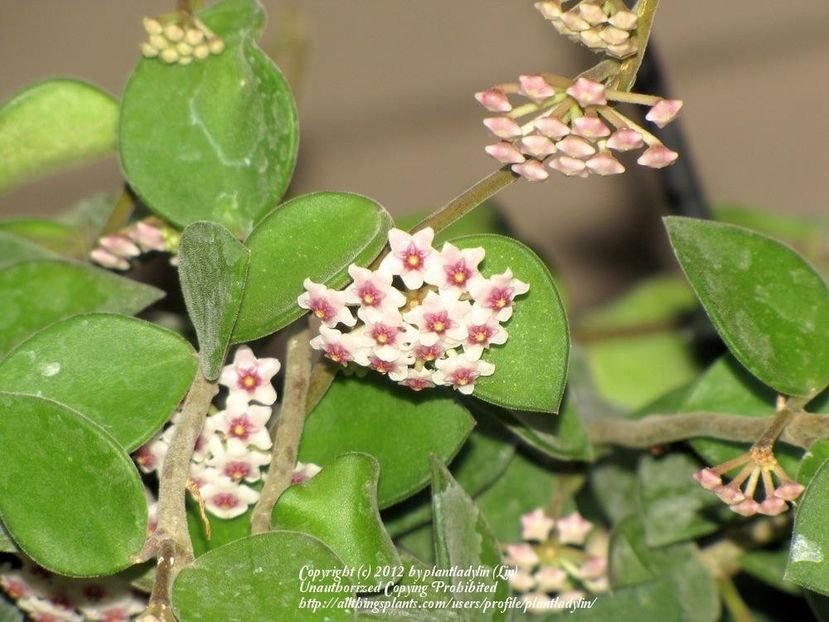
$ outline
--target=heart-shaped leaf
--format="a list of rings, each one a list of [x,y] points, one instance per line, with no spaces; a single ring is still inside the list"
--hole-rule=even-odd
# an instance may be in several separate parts
[[[24,238],[4,232],[0,229],[0,270],[9,266],[26,261],[40,259],[56,257],[48,250],[30,242]]]
[[[726,355],[711,365],[691,388],[681,409],[682,412],[718,412],[757,417],[769,417],[774,413],[776,394],[753,377],[731,357]],[[691,446],[711,467],[737,457],[749,449],[749,444],[708,438],[697,438],[690,441]],[[796,475],[803,450],[781,443],[775,450],[775,455],[784,469],[792,476]]]
[[[0,444],[3,448],[3,467],[0,471],[0,518],[19,547],[36,562],[47,569],[69,576],[90,576],[111,574],[129,566],[144,543],[147,526],[147,506],[140,477],[129,456],[116,440],[94,423],[67,407],[50,400],[28,395],[1,393],[0,398]]]
[[[200,14],[203,22],[225,40],[226,48],[221,54],[185,66],[167,65],[157,59],[142,59],[130,78],[123,97],[119,135],[120,157],[127,179],[149,207],[181,227],[197,220],[208,220],[225,225],[235,234],[248,235],[257,221],[273,207],[285,192],[294,168],[298,142],[296,111],[291,89],[278,69],[256,45],[250,22],[260,9],[255,0],[230,0]]]
[[[505,600],[509,593],[507,582],[495,570],[503,564],[497,539],[481,512],[470,497],[455,481],[441,460],[432,456],[432,502],[436,560],[438,567],[446,569],[488,567],[491,573],[476,579],[476,584],[487,587],[486,591],[468,592],[461,590],[452,594],[455,600],[468,603],[481,600],[498,601]],[[503,620],[508,618],[508,610],[502,611],[494,607],[487,612],[482,610],[475,616],[477,620]],[[461,576],[439,581],[448,585],[457,585],[465,581]]]
[[[128,451],[134,450],[153,435],[170,417],[192,382],[196,370],[195,355],[189,343],[173,332],[135,318],[105,314],[90,314],[77,316],[52,324],[15,348],[0,364],[0,391],[27,393],[52,399],[80,412],[106,430]]]
[[[297,304],[296,299],[304,290],[303,281],[307,278],[335,289],[344,286],[349,280],[347,269],[351,262],[366,266],[380,252],[386,241],[386,235],[392,224],[391,216],[378,204],[367,197],[346,193],[322,192],[298,197],[278,207],[261,222],[246,241],[251,257],[246,293],[234,333],[234,342],[249,341],[277,331],[305,313]]]
[[[3,302],[3,312],[0,316],[0,355],[5,354],[10,348],[51,323],[78,314],[97,311],[130,314],[135,314],[164,296],[163,291],[88,266],[52,260],[37,260],[17,264],[0,270],[0,298]]]
[[[25,239],[38,246],[64,257],[84,260],[90,249],[86,240],[79,230],[68,224],[53,220],[41,218],[14,218],[0,221],[0,231]]]
[[[192,499],[188,499],[187,506],[187,520],[195,556],[199,557],[208,551],[218,548],[224,545],[247,536],[251,535],[251,520],[253,507],[241,515],[230,519],[222,519],[208,514],[211,534],[210,540],[208,539],[204,523],[197,505]]]
[[[0,193],[23,181],[62,167],[94,158],[115,147],[118,103],[109,95],[92,85],[78,80],[66,79],[53,79],[31,86],[17,94],[0,108],[0,172]]]
[[[273,513],[273,528],[297,531],[317,537],[330,548],[348,567],[394,568],[400,565],[400,558],[380,518],[377,502],[377,486],[379,466],[375,458],[367,454],[349,453],[336,458],[311,479],[301,484],[289,487],[279,498]]]
[[[813,476],[798,504],[785,579],[811,590],[829,596],[829,569],[826,562],[829,557],[829,524],[826,519],[829,508],[829,460],[826,460]]]
[[[273,620],[324,620],[328,622],[353,620],[354,612],[344,601],[352,597],[349,587],[353,582],[343,564],[329,548],[315,538],[301,533],[286,531],[274,531],[241,539],[206,553],[180,572],[173,586],[172,605],[179,622],[247,622]],[[307,603],[315,594],[323,594],[316,598],[324,609],[310,607]]]
[[[456,454],[472,429],[473,419],[465,409],[445,393],[432,390],[418,393],[391,383],[377,374],[369,378],[339,377],[306,420],[299,453],[299,460],[325,466],[345,452],[363,452],[375,456],[380,466],[378,501],[382,509],[415,493],[428,483],[430,475],[429,453],[434,453],[447,463]]]
[[[738,226],[670,216],[666,222],[672,245],[685,273],[717,330],[736,358],[756,377],[782,394],[813,397],[829,384],[829,291],[825,282],[805,260],[787,246],[773,239]]]
[[[505,326],[510,336],[504,346],[494,346],[484,353],[483,358],[496,366],[494,375],[478,379],[473,396],[503,407],[529,411],[556,412],[562,398],[567,375],[569,335],[565,313],[559,294],[547,267],[528,247],[510,238],[496,235],[474,235],[456,239],[451,242],[460,248],[484,247],[486,254],[482,267],[482,274],[488,277],[511,269],[515,278],[530,284],[529,292],[515,300],[513,316]]]
[[[202,374],[209,380],[215,380],[219,376],[244,293],[250,253],[227,229],[220,225],[207,222],[199,222],[189,225],[183,232],[179,247],[179,273],[183,293],[189,316],[197,333]]]

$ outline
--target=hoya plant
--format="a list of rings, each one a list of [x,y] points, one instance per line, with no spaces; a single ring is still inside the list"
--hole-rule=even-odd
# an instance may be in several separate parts
[[[91,197],[53,220],[19,215],[0,224],[0,621],[103,621],[464,620],[546,619],[714,622],[720,620],[829,619],[829,310],[827,224],[704,203],[674,120],[683,103],[670,97],[647,51],[658,0],[545,0],[534,6],[555,31],[594,52],[596,63],[573,77],[549,73],[501,76],[476,93],[497,169],[431,214],[397,220],[371,197],[327,189],[299,196],[290,191],[299,145],[297,112],[290,84],[258,43],[266,18],[257,0],[221,0],[207,6],[183,0],[168,14],[146,18],[134,69],[118,99],[81,80],[50,79],[23,89],[0,107],[0,192],[116,149],[125,181],[118,191]],[[664,234],[678,260],[677,271],[652,276],[611,303],[568,322],[559,274],[514,235],[493,196],[510,185],[577,177],[618,175],[638,166],[661,170],[675,211],[664,219]]]

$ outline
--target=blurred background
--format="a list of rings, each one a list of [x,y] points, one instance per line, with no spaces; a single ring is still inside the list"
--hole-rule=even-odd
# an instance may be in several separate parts
[[[285,70],[297,94],[301,126],[300,159],[290,194],[322,190],[348,190],[373,197],[395,215],[434,210],[496,167],[482,150],[489,139],[481,123],[484,113],[471,94],[496,83],[515,80],[520,73],[548,72],[571,76],[596,62],[596,57],[557,35],[535,10],[532,1],[480,0],[262,0],[270,19],[261,45]],[[820,137],[827,135],[825,108],[829,90],[825,76],[829,61],[829,3],[809,0],[712,3],[664,0],[657,16],[654,39],[673,96],[686,101],[681,120],[690,149],[680,157],[693,158],[711,203],[742,203],[785,215],[827,216],[829,153]],[[666,211],[656,172],[638,167],[617,178],[568,179],[555,174],[544,184],[517,183],[497,197],[517,235],[545,254],[561,271],[575,313],[613,297],[644,276],[674,266],[659,217]],[[173,0],[118,2],[107,0],[0,0],[0,59],[0,99],[4,100],[27,84],[52,76],[75,76],[94,82],[118,97],[139,54],[138,43],[144,36],[140,18],[169,11]],[[114,155],[102,162],[26,185],[0,197],[0,218],[30,213],[52,214],[97,191],[117,191],[121,177]]]

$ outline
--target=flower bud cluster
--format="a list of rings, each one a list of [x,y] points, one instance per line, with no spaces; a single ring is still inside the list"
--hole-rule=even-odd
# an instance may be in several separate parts
[[[790,478],[777,461],[771,449],[759,448],[752,448],[749,452],[715,467],[705,468],[694,474],[694,479],[704,488],[713,492],[736,513],[746,516],[761,514],[773,516],[783,513],[789,508],[788,503],[797,499],[804,490],[804,486]],[[742,467],[738,473],[728,484],[723,484],[722,475]],[[763,486],[763,497],[760,502],[755,499],[760,481]],[[779,484],[775,486],[773,476],[778,480]]]
[[[224,367],[218,382],[229,389],[224,409],[208,416],[195,445],[190,468],[190,481],[197,488],[208,513],[223,519],[230,519],[245,513],[250,505],[258,502],[259,494],[256,486],[265,476],[261,469],[270,463],[271,438],[267,426],[277,396],[270,379],[280,370],[280,362],[274,358],[256,358],[248,346],[241,346],[236,350],[233,362]],[[174,433],[178,414],[169,427],[136,451],[134,458],[140,469],[146,473],[160,471]],[[307,480],[321,469],[315,465],[298,463],[294,473],[293,484]]]
[[[131,224],[116,233],[104,236],[98,239],[97,245],[90,253],[90,259],[102,267],[117,270],[128,270],[132,260],[142,255],[153,251],[168,252],[174,253],[178,247],[179,233],[172,229],[156,218],[151,217]]]
[[[158,58],[165,63],[185,65],[189,64],[195,60],[200,61],[208,58],[211,54],[216,55],[221,54],[225,46],[223,40],[215,34],[197,18],[190,16],[183,16],[175,14],[170,18],[162,21],[151,18],[144,18],[143,25],[148,36],[148,40],[140,44],[142,54],[148,58]]]
[[[13,567],[8,564],[0,566],[0,587],[7,597],[15,602],[16,606],[27,613],[28,617],[35,622],[81,622],[88,621],[127,622],[142,612],[147,607],[147,599],[133,590],[127,582],[117,576],[89,579],[74,579],[53,574],[24,558],[21,567]]]
[[[590,173],[603,176],[619,174],[626,170],[614,154],[643,150],[635,162],[646,167],[661,168],[672,164],[679,155],[665,146],[658,138],[611,106],[610,102],[631,103],[650,106],[646,119],[661,128],[673,120],[682,106],[682,101],[663,99],[653,96],[611,90],[601,83],[580,76],[575,80],[549,74],[519,76],[519,83],[498,85],[474,95],[483,108],[500,115],[484,119],[483,124],[499,141],[486,147],[485,151],[500,163],[510,165],[513,171],[531,181],[543,181],[550,175],[544,165],[567,176],[587,177]],[[526,98],[527,102],[514,107],[508,95]]]
[[[529,611],[535,613],[551,613],[550,601],[556,600],[570,603],[580,601],[590,594],[607,591],[609,587],[607,574],[608,548],[608,538],[606,533],[596,528],[576,511],[567,516],[555,520],[539,508],[521,517],[523,543],[506,545],[505,563],[515,568],[508,580],[513,591],[521,593]]]
[[[477,378],[493,374],[496,366],[481,359],[483,352],[494,344],[505,344],[508,335],[502,324],[511,318],[514,298],[527,292],[530,286],[514,278],[510,270],[486,279],[477,269],[485,254],[484,248],[459,249],[447,241],[439,252],[432,245],[434,231],[429,227],[412,234],[393,228],[388,235],[390,250],[375,271],[351,265],[348,271],[354,282],[343,291],[337,291],[305,279],[306,292],[298,297],[299,306],[310,311],[321,323],[318,335],[311,340],[311,346],[336,363],[346,366],[350,363],[374,369],[402,385],[419,390],[437,385],[450,386],[466,395],[473,392]]]
[[[596,53],[604,53],[618,59],[624,59],[636,54],[638,48],[632,36],[638,25],[638,16],[626,8],[623,3],[605,0],[582,0],[575,2],[569,9],[563,8],[568,0],[546,0],[534,4],[540,13],[551,22],[558,32],[573,41],[584,45]]]

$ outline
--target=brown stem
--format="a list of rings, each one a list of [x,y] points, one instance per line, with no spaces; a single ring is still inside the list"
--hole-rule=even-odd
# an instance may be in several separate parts
[[[730,613],[735,622],[753,622],[753,617],[751,612],[730,577],[726,576],[721,576],[715,580],[726,607]]]
[[[100,233],[101,237],[115,233],[126,225],[135,208],[135,201],[134,196],[128,187],[125,186],[106,222]],[[97,242],[97,240],[93,240],[93,244]]]
[[[337,366],[326,359],[320,358],[311,368],[309,384],[307,393],[306,406],[306,415],[310,413],[322,399],[334,380],[338,372]]]
[[[169,606],[169,596],[172,582],[180,569],[193,560],[193,551],[187,524],[186,509],[186,492],[191,458],[196,441],[202,429],[209,406],[217,391],[216,383],[207,380],[202,374],[198,373],[185,400],[184,405],[160,473],[158,523],[156,530],[146,543],[139,557],[143,561],[157,555],[156,577],[147,613],[154,607],[163,609]]]
[[[794,413],[787,408],[777,411],[771,419],[771,423],[753,445],[753,449],[762,451],[765,450],[771,450],[775,442],[792,419]]]
[[[635,81],[646,51],[650,36],[656,11],[660,0],[639,0],[636,5],[635,10],[638,16],[637,28],[634,37],[637,48],[636,54],[622,62],[619,72],[614,80],[610,83],[610,88],[621,91],[630,91]]]
[[[644,448],[696,437],[706,437],[750,443],[763,436],[777,416],[753,417],[711,412],[694,412],[668,415],[655,414],[639,419],[599,419],[588,423],[588,431],[591,441],[598,444],[611,444],[634,448]],[[790,419],[780,435],[780,440],[794,446],[807,448],[816,440],[829,437],[829,416],[802,412],[791,413]]]
[[[286,370],[283,403],[275,428],[274,446],[268,474],[251,518],[251,534],[263,533],[269,530],[273,508],[278,498],[290,485],[302,432],[306,411],[306,405],[311,372],[310,361],[309,330],[306,328],[292,336],[288,343],[286,357]]]

